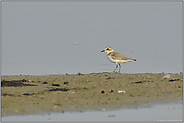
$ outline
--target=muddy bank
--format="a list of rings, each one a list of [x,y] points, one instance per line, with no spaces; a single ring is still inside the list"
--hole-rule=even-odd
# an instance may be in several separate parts
[[[161,103],[173,102],[179,99],[182,99],[183,87],[183,79],[182,74],[171,74],[167,75],[163,73],[159,73],[155,74],[151,73],[139,74],[133,74],[111,73],[96,73],[86,74],[76,73],[78,74],[67,75],[57,75],[35,76],[28,75],[12,76],[1,76],[1,102],[2,116],[10,115],[23,114],[30,114],[48,112],[59,111],[64,113],[66,111],[78,111],[82,112],[86,110],[101,110],[105,109],[108,110],[120,108],[135,108],[139,106],[147,106],[147,104],[154,103],[163,102]]]

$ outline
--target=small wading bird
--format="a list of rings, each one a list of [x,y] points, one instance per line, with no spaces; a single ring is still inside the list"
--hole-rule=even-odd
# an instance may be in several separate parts
[[[103,50],[100,52],[106,52],[107,54],[108,59],[112,62],[115,63],[116,63],[116,67],[113,72],[115,72],[115,71],[118,67],[119,64],[119,73],[121,68],[120,62],[121,63],[126,63],[132,61],[136,61],[136,59],[134,59],[128,58],[121,54],[116,52],[111,48],[113,47],[108,46],[110,47],[107,47]]]

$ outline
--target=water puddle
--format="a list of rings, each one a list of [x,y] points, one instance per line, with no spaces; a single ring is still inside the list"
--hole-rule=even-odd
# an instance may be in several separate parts
[[[151,107],[145,108],[129,109],[125,109],[113,110],[109,111],[105,109],[104,109],[101,111],[96,111],[76,112],[57,112],[39,115],[28,115],[6,116],[2,117],[2,121],[182,121],[182,103],[170,103],[168,104],[159,104]]]

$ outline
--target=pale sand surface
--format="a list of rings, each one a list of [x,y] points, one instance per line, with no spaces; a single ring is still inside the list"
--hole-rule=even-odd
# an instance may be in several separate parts
[[[106,72],[102,73],[97,73],[83,74],[79,73],[70,75],[49,75],[41,76],[23,75],[1,76],[1,102],[2,116],[28,114],[35,114],[39,113],[60,111],[61,112],[72,111],[83,112],[89,110],[100,110],[105,109],[112,110],[110,109],[129,108],[134,108],[142,106],[144,107],[151,103],[170,103],[182,98],[183,86],[183,77],[181,72],[180,74],[174,73],[167,74],[163,73],[139,73],[135,74],[115,73],[109,73]]]

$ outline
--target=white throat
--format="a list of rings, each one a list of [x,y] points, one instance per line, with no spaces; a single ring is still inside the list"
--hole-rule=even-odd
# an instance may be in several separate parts
[[[108,54],[112,52],[114,51],[112,50],[110,51],[106,51],[107,55]]]

